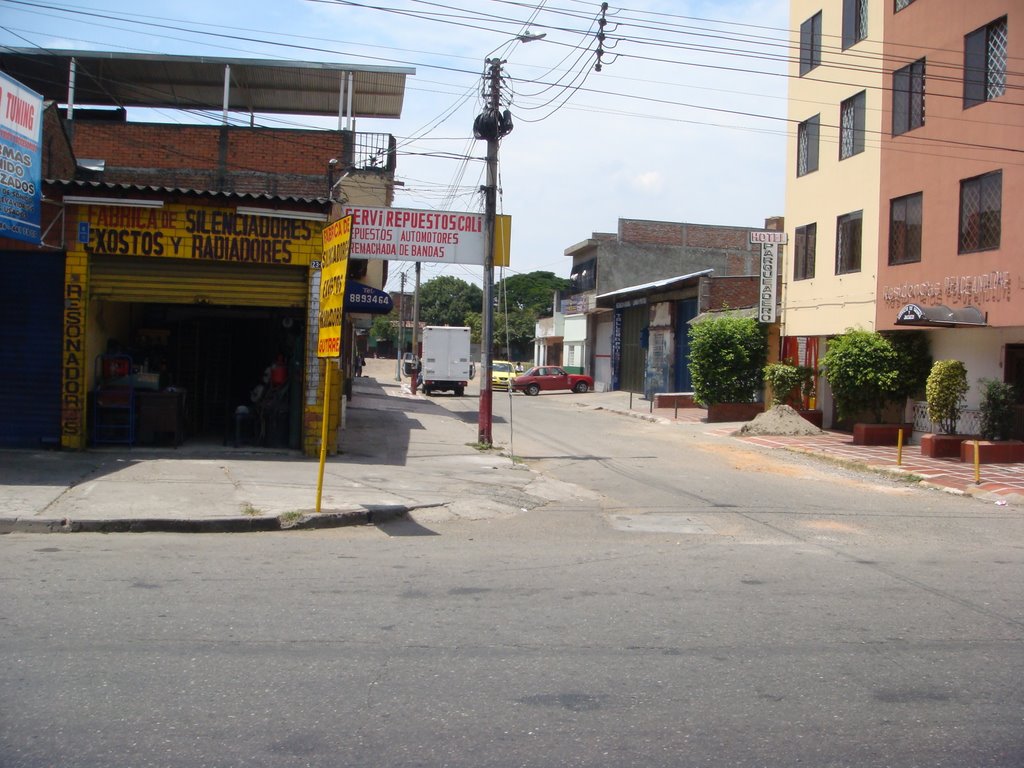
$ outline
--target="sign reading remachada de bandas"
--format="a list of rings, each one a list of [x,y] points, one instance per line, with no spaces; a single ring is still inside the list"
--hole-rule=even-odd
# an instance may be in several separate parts
[[[351,258],[455,264],[483,265],[487,239],[484,214],[372,207],[346,206],[344,212],[353,216],[351,248]],[[500,235],[509,231],[499,223],[499,234],[495,243],[496,263],[502,262],[497,253],[507,252],[507,243],[503,246]]]

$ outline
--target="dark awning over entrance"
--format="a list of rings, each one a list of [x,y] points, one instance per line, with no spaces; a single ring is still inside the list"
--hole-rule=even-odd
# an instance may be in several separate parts
[[[925,327],[970,327],[987,326],[987,316],[974,306],[963,307],[955,310],[943,305],[923,307],[917,304],[907,304],[899,311],[896,321],[896,325]]]

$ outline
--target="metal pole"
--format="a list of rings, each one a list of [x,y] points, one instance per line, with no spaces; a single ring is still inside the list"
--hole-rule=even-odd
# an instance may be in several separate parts
[[[413,357],[417,365],[412,377],[411,392],[414,396],[417,392],[418,372],[420,368],[419,362],[417,340],[418,334],[419,312],[419,296],[421,272],[421,262],[415,262],[415,282],[413,306],[412,349]]]
[[[495,131],[487,140],[485,201],[486,247],[484,258],[483,283],[482,336],[480,396],[478,426],[478,442],[485,446],[492,446],[492,411],[493,395],[491,374],[493,339],[493,284],[497,181],[498,150],[500,135]],[[493,115],[497,115],[500,107],[500,79],[502,59],[488,59],[489,71],[489,107]]]
[[[398,341],[396,355],[396,381],[401,382],[401,371],[404,341],[404,319],[403,315],[404,307],[404,293],[406,274],[401,272],[400,277],[400,287],[398,309]]]

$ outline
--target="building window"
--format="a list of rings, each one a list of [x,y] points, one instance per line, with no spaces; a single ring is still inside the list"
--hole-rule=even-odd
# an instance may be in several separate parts
[[[1001,192],[1002,172],[998,171],[961,181],[960,198],[959,253],[967,253],[998,248],[1000,244],[1001,226]]]
[[[836,244],[836,258],[835,273],[838,275],[861,271],[861,250],[862,210],[837,217]]]
[[[843,0],[842,48],[845,50],[858,42],[867,38],[868,16],[868,0]]]
[[[894,0],[894,12],[898,12],[902,10],[911,4],[915,0]]]
[[[964,78],[964,108],[997,98],[1005,93],[1007,66],[1007,18],[1003,17],[965,36]]]
[[[802,176],[812,172],[818,170],[819,139],[820,127],[820,115],[816,115],[799,124],[798,128],[797,177]]]
[[[923,204],[923,193],[916,193],[891,200],[890,207],[889,264],[894,265],[921,262],[921,247]]]
[[[925,59],[921,59],[893,72],[893,88],[892,135],[896,136],[924,125]]]
[[[816,222],[808,225],[795,228],[794,281],[814,278],[815,266],[816,237]]]
[[[822,15],[820,11],[800,25],[800,76],[804,75],[821,64],[821,28]]]
[[[864,151],[865,115],[866,93],[863,91],[842,102],[840,110],[840,130],[839,159],[843,160]]]

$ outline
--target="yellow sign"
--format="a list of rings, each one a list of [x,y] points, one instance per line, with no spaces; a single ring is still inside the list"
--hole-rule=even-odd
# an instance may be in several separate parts
[[[318,317],[318,335],[317,356],[321,358],[340,357],[341,351],[342,319],[352,226],[352,216],[348,215],[329,224],[323,229],[323,256],[320,287],[320,299]]]

